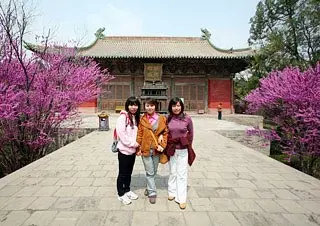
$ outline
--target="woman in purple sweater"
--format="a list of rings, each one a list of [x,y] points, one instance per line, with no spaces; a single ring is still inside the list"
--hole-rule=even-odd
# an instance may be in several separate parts
[[[184,105],[181,99],[177,97],[170,99],[168,109],[169,113],[168,120],[168,125],[169,133],[167,147],[166,151],[170,158],[169,164],[170,166],[170,174],[168,182],[168,200],[172,201],[173,200],[179,204],[180,209],[186,209],[187,189],[187,185],[188,163],[191,165],[195,157],[192,147],[193,137],[194,134],[193,129],[193,124],[192,120],[190,116],[184,113]]]

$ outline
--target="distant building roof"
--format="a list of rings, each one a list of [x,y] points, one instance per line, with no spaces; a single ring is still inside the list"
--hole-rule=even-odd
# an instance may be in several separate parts
[[[70,48],[58,46],[48,47],[48,51],[59,52],[65,49],[72,49],[81,56],[97,58],[148,58],[152,59],[156,58],[181,59],[185,58],[196,59],[240,59],[252,57],[255,52],[251,48],[239,49],[220,49],[213,45],[209,40],[211,35],[206,29],[201,29],[202,33],[202,37],[154,37],[132,36],[107,36],[103,35],[104,28],[100,28],[95,34],[97,39],[89,46],[77,48]],[[30,50],[35,52],[40,51],[45,51],[44,46],[36,45],[25,42],[25,47]]]
[[[80,55],[85,56],[99,58],[179,58],[212,59],[235,58],[246,58],[252,56],[254,52],[251,48],[241,49],[232,49],[226,50],[217,48],[209,41],[210,33],[209,36],[195,37],[147,37],[125,36],[105,36],[100,34],[97,38],[94,43],[89,46],[78,49]]]

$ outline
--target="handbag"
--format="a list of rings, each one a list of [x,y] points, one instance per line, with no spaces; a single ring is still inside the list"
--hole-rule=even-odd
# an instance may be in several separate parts
[[[111,146],[111,151],[114,153],[116,153],[120,150],[117,148],[118,140],[119,142],[118,137],[116,131],[116,129],[114,129],[114,131],[113,142]]]
[[[159,156],[159,160],[161,164],[164,164],[168,162],[169,160],[168,156],[163,152],[161,152]],[[159,145],[152,131],[150,129],[150,132],[153,138],[156,145],[157,146]]]
[[[120,150],[117,148],[118,141],[119,140],[114,140],[111,147],[111,151],[114,153],[116,153]]]
[[[119,137],[118,137],[116,129],[114,129],[113,134],[113,142],[111,146],[111,150],[114,154],[115,153],[119,152],[119,148],[118,150],[117,146],[119,139]],[[124,114],[126,115],[126,122],[125,126],[127,127],[129,123],[128,119],[129,121],[129,119],[127,114],[122,112],[123,113],[119,113],[121,114],[119,115]]]
[[[161,154],[160,152],[159,159],[160,163],[163,164],[167,163],[169,160],[168,156],[163,152]]]

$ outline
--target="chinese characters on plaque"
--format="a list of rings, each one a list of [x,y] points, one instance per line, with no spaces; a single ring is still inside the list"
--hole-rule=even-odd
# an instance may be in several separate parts
[[[144,75],[145,81],[149,81],[151,82],[158,81],[162,81],[162,64],[147,63],[145,64],[144,65]]]

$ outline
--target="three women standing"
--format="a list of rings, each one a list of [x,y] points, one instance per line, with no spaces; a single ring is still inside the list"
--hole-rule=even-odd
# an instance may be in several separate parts
[[[164,116],[156,112],[157,104],[157,100],[148,97],[145,102],[145,107],[146,113],[140,118],[140,101],[135,97],[130,97],[126,102],[125,107],[125,111],[122,111],[117,121],[116,128],[118,134],[119,140],[117,147],[119,150],[118,154],[119,166],[119,174],[117,180],[118,199],[124,204],[130,204],[131,200],[138,199],[138,195],[130,190],[131,177],[136,156],[141,154],[146,174],[147,184],[146,195],[148,195],[149,201],[152,204],[156,203],[157,193],[155,181],[159,162],[159,155],[166,147],[166,154],[171,157],[169,163],[170,169],[170,173],[168,183],[168,200],[175,200],[181,209],[186,209],[188,164],[191,165],[195,157],[192,147],[193,137],[193,123],[191,117],[184,113],[184,105],[181,99],[176,97],[170,100],[168,108],[169,114],[168,119]]]

